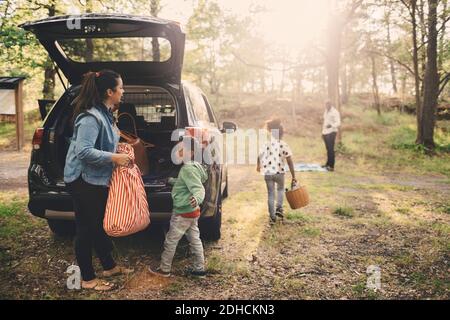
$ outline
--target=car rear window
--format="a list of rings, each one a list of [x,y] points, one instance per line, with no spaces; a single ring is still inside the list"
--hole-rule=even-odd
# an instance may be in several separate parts
[[[57,43],[65,54],[73,61],[82,63],[87,62],[108,62],[139,61],[162,62],[170,60],[171,54],[171,46],[169,40],[161,37],[127,37],[125,38],[90,38],[62,39],[57,41]]]
[[[144,92],[125,92],[123,99],[128,108],[131,108],[131,113],[142,118],[147,124],[157,124],[170,122],[175,123],[176,111],[175,103],[171,95],[159,89],[155,91]]]

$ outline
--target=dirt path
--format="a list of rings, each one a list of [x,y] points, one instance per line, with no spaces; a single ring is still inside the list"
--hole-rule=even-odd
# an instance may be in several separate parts
[[[0,191],[6,191],[15,192],[19,194],[27,193],[27,171],[30,161],[30,150],[25,150],[20,152],[14,151],[0,151]]]

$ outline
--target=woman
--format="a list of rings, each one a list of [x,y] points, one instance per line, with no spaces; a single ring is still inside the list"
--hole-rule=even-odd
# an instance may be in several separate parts
[[[115,153],[119,138],[119,132],[114,122],[113,112],[119,104],[124,91],[121,76],[113,71],[109,70],[103,70],[99,72],[90,72],[86,74],[82,83],[80,94],[74,101],[74,131],[68,151],[64,173],[64,180],[73,199],[76,225],[75,254],[81,271],[82,281],[82,288],[106,291],[113,289],[114,285],[100,280],[96,276],[92,262],[92,249],[94,249],[104,269],[103,276],[107,277],[120,274],[126,274],[133,271],[116,265],[111,255],[112,243],[103,230],[103,221],[108,192],[108,187],[114,166],[127,166],[130,161],[128,155]]]
[[[285,171],[285,160],[287,161],[292,178],[292,185],[297,182],[293,163],[291,150],[288,144],[282,140],[284,129],[279,119],[266,121],[266,128],[270,134],[270,140],[264,145],[260,151],[257,164],[257,171],[262,173],[264,176],[268,192],[268,205],[271,224],[275,223],[277,217],[284,218],[283,209]],[[277,197],[275,206],[275,188]]]

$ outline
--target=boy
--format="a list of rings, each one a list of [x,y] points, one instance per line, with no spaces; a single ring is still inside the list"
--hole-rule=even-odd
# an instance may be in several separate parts
[[[164,277],[170,277],[172,261],[179,241],[185,234],[190,244],[191,251],[194,257],[193,269],[188,272],[194,276],[205,277],[203,244],[200,239],[200,234],[198,226],[198,220],[200,216],[200,205],[203,201],[205,197],[205,189],[203,185],[206,181],[208,177],[207,172],[200,163],[194,161],[194,152],[202,152],[201,146],[196,139],[189,137],[184,137],[183,141],[178,145],[179,149],[178,156],[183,159],[184,163],[176,179],[171,178],[168,183],[175,183],[172,190],[173,208],[173,213],[170,223],[170,227],[166,237],[160,265],[156,272],[150,271]]]
[[[273,225],[276,221],[277,217],[284,218],[283,210],[283,206],[285,178],[285,162],[287,161],[290,172],[292,177],[292,181],[291,185],[297,183],[292,156],[292,152],[288,144],[282,140],[284,132],[284,129],[279,119],[274,119],[266,121],[266,129],[271,134],[270,139],[262,148],[259,155],[257,165],[257,171],[263,174],[266,183],[268,195],[268,205],[270,217],[270,224]],[[277,199],[275,200],[275,195]]]

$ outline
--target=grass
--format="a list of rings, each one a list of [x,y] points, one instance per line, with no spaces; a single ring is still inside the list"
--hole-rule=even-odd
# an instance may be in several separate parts
[[[5,203],[0,203],[0,218],[4,218],[13,216],[18,214],[19,211],[24,209],[24,207],[26,203],[26,201],[22,200],[16,200],[11,202]]]
[[[443,205],[443,206],[439,208],[440,212],[450,215],[450,205]]]
[[[352,290],[358,299],[363,299],[374,300],[379,298],[379,293],[376,291],[367,288],[366,278],[365,280],[361,278],[357,283],[352,286]]]
[[[32,229],[37,225],[41,225],[42,221],[36,219],[32,219],[26,208],[27,200],[14,197],[14,198],[5,201],[5,198],[9,198],[4,196],[0,198],[3,199],[2,203],[0,203],[0,239],[2,243],[9,242],[14,243],[15,237],[16,237]]]
[[[244,263],[240,263],[238,262],[234,263],[226,259],[223,255],[214,253],[207,256],[207,264],[206,268],[209,273],[214,274],[216,273],[228,275],[235,274],[245,275],[248,271],[248,266]]]
[[[320,229],[313,227],[304,227],[300,229],[301,234],[307,237],[311,237],[314,238],[320,236],[321,232]]]
[[[410,208],[397,208],[396,211],[401,214],[405,215],[409,215],[411,212]]]
[[[298,211],[288,211],[285,216],[286,220],[291,221],[307,223],[312,222],[314,219],[306,214],[302,212]]]
[[[173,294],[177,294],[183,291],[185,287],[183,283],[184,282],[178,281],[170,283],[167,287],[166,286],[163,290],[164,294],[172,295]]]
[[[337,208],[333,210],[333,214],[341,217],[348,218],[353,218],[354,216],[354,212],[353,208],[344,206],[345,207],[337,207]]]

